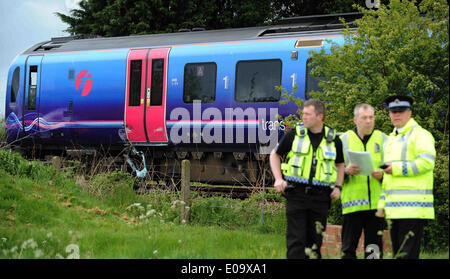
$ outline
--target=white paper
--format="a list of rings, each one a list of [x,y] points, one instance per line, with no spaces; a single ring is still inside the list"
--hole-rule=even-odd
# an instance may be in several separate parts
[[[363,152],[354,151],[348,150],[348,154],[351,164],[354,164],[359,165],[361,172],[357,175],[371,175],[371,174],[374,170],[371,158],[370,152],[367,151]]]

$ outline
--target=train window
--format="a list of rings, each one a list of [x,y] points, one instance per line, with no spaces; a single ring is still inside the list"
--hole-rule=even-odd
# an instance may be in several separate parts
[[[11,85],[11,90],[10,101],[11,103],[15,103],[19,88],[20,72],[20,67],[16,67],[13,73]]]
[[[28,99],[28,110],[35,110],[36,108],[37,80],[38,75],[37,70],[38,70],[38,66],[30,66],[29,84]]]
[[[235,101],[240,102],[278,102],[280,99],[280,91],[275,88],[275,86],[281,86],[282,64],[281,60],[253,60],[251,61],[238,61],[236,68],[236,76]]]
[[[74,80],[75,74],[75,70],[73,69],[69,69],[68,74],[68,79],[70,80]]]
[[[319,92],[323,92],[323,88],[319,86],[319,82],[325,79],[321,78],[317,78],[315,77],[311,74],[311,70],[315,67],[309,64],[312,62],[312,57],[308,58],[306,64],[305,93],[305,100],[307,100],[311,98],[310,92],[314,91]]]
[[[151,85],[151,89],[150,106],[161,106],[162,104],[163,90],[163,86],[164,64],[164,59],[153,59],[152,62],[152,68]]]
[[[142,60],[132,60],[130,64],[130,70],[129,91],[129,106],[140,106],[141,89],[142,71]]]
[[[194,100],[199,100],[203,103],[212,103],[215,101],[216,93],[216,84],[217,64],[210,62],[208,63],[190,63],[186,64],[184,72],[184,80],[183,99],[184,103],[193,103]]]

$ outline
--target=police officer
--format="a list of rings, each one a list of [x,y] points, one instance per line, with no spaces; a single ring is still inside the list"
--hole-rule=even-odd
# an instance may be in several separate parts
[[[356,250],[362,231],[364,231],[365,258],[380,258],[382,254],[382,234],[377,233],[383,230],[384,219],[375,216],[381,192],[381,182],[383,175],[383,171],[379,168],[383,163],[382,150],[386,135],[378,130],[374,130],[375,121],[374,108],[367,104],[358,104],[354,110],[354,122],[356,126],[354,129],[346,131],[341,137],[344,152],[345,164],[345,178],[341,196],[343,220],[342,229],[342,259],[356,259]],[[360,175],[360,166],[349,161],[348,150],[355,151],[366,151],[370,152],[372,163],[375,169],[370,175]]]
[[[419,259],[420,245],[424,227],[427,219],[434,219],[433,190],[433,173],[435,162],[435,141],[431,133],[420,126],[412,117],[411,106],[414,100],[407,96],[392,96],[383,101],[389,109],[389,115],[394,128],[393,132],[389,136],[384,151],[384,159],[387,166],[384,170],[383,188],[378,207],[378,215],[392,221],[390,232],[394,256],[400,258]]]
[[[296,258],[300,259],[311,258],[321,258],[320,250],[322,242],[322,235],[326,227],[328,211],[332,199],[339,199],[344,173],[344,160],[342,152],[342,143],[334,129],[324,125],[325,107],[321,100],[311,99],[304,103],[302,118],[303,123],[297,124],[295,128],[286,133],[270,156],[271,169],[275,179],[274,188],[286,196],[286,205],[287,227],[286,235],[287,255],[288,259]],[[280,164],[280,158],[286,155],[286,163]]]

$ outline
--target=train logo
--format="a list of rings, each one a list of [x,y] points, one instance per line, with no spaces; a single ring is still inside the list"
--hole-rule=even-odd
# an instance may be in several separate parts
[[[77,75],[75,87],[76,89],[76,91],[78,91],[84,79],[85,82],[82,88],[82,92],[81,96],[87,96],[90,92],[92,88],[92,76],[87,70],[83,70]]]

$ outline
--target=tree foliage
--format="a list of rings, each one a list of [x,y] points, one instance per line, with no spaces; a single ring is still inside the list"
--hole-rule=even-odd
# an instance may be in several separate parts
[[[423,0],[419,5],[414,1],[391,0],[388,5],[383,5],[377,10],[358,9],[365,15],[356,22],[357,28],[343,30],[345,45],[332,44],[330,51],[311,52],[314,67],[312,75],[323,78],[319,85],[323,87],[323,92],[315,92],[310,95],[327,103],[326,123],[340,131],[353,128],[353,108],[360,103],[367,103],[375,106],[376,116],[376,127],[389,134],[393,128],[387,112],[382,103],[385,98],[392,95],[408,95],[414,98],[413,117],[420,125],[432,133],[436,140],[437,157],[434,178],[436,219],[426,227],[427,248],[432,249],[448,247],[448,189],[449,185],[448,164],[449,151],[448,130],[449,95],[449,6],[445,0]]]
[[[314,76],[325,78],[320,84],[325,89],[323,93],[315,92],[314,96],[328,102],[327,111],[329,124],[343,131],[353,126],[353,107],[362,102],[371,104],[376,108],[377,126],[386,132],[390,132],[392,127],[387,113],[382,104],[384,98],[395,94],[412,96],[414,100],[413,113],[416,120],[430,131],[438,141],[443,140],[448,128],[449,83],[448,14],[448,5],[444,0],[438,1],[425,0],[417,7],[413,1],[392,0],[388,6],[382,5],[377,11],[361,9],[365,16],[356,22],[357,28],[353,30],[349,28],[343,30],[345,45],[333,44],[329,53],[324,48],[319,52],[312,52],[312,60],[315,67],[312,71]]]
[[[114,36],[123,36],[135,34],[167,33],[176,32],[181,29],[204,28],[208,30],[266,25],[274,23],[280,18],[306,15],[338,13],[356,11],[352,4],[365,2],[361,0],[340,0],[336,1],[322,0],[283,0],[279,1],[269,0],[249,0],[245,1],[229,0],[164,0],[84,0],[80,2],[80,8],[71,10],[70,15],[57,13],[61,20],[70,26],[66,31],[73,35],[78,34],[93,34],[107,37]]]

